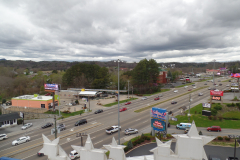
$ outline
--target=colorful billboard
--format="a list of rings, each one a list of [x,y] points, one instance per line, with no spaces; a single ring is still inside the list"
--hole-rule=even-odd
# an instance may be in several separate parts
[[[210,95],[217,96],[223,96],[223,91],[210,90]]]
[[[211,108],[211,104],[209,103],[202,103],[202,107],[207,108]]]
[[[44,84],[45,91],[46,90],[51,90],[58,91],[58,84]]]
[[[166,114],[167,110],[165,109],[157,108],[153,107],[150,114],[151,114],[151,128],[152,126],[154,130],[159,131],[165,131],[166,129],[166,122],[167,114],[166,116],[167,112]]]
[[[221,100],[221,96],[212,96],[212,100],[222,101]]]
[[[236,74],[232,73],[231,72],[231,77],[238,78],[240,78],[240,73],[234,73]]]

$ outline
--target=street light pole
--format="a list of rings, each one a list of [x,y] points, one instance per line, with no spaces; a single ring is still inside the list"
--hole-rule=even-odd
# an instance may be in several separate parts
[[[189,106],[188,117],[188,121],[190,124],[190,111],[191,99],[191,93],[189,96]]]
[[[120,146],[120,127],[119,129],[120,125],[120,119],[119,108],[120,110],[119,105],[119,99],[120,95],[119,88],[119,61],[120,61],[118,58],[118,143]]]
[[[215,62],[216,60],[214,58],[213,63],[214,61],[213,74],[213,89],[215,84],[214,78],[214,74],[215,66]]]
[[[129,97],[129,83],[130,81],[128,79],[128,99]]]

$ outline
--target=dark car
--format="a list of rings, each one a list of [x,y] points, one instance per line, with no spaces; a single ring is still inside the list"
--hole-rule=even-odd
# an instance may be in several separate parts
[[[53,124],[54,123],[47,123],[40,128],[44,128],[42,129],[46,128],[51,127]]]
[[[101,109],[98,110],[93,113],[97,114],[103,112],[103,110]]]
[[[58,124],[60,125],[56,126],[57,130],[64,131],[62,130],[66,130],[66,126],[63,124]],[[53,128],[53,133],[55,133],[55,128]]]
[[[44,153],[41,153],[37,152],[37,156],[40,157],[44,156]]]
[[[177,104],[177,102],[176,101],[172,101],[171,104]]]
[[[212,160],[222,160],[216,156],[209,155],[209,158],[207,159]]]
[[[219,85],[220,86],[222,86],[221,82]]]
[[[87,120],[86,119],[82,119],[78,121],[75,123],[75,126],[77,126],[87,123]]]
[[[207,83],[203,84],[206,85],[207,85]]]

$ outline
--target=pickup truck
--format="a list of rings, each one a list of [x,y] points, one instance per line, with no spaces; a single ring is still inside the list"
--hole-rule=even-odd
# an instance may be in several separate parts
[[[238,158],[237,157],[233,158],[235,157],[229,157],[225,159],[228,160],[238,160]]]
[[[111,134],[118,131],[118,129],[121,130],[121,126],[117,127],[119,126],[112,126],[111,128],[107,129],[106,128],[106,133],[109,134]]]

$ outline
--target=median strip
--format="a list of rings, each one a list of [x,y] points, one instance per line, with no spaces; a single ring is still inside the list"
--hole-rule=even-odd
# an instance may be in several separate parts
[[[144,107],[140,109],[133,111],[137,113],[138,113],[153,107],[157,105],[161,104],[174,99],[177,98],[179,98],[180,97],[188,94],[193,92],[209,87],[207,86],[203,86],[205,87],[201,87],[197,89],[193,90],[189,92],[187,92],[178,96],[168,99],[164,101],[162,101],[158,103],[153,104],[146,107]]]

